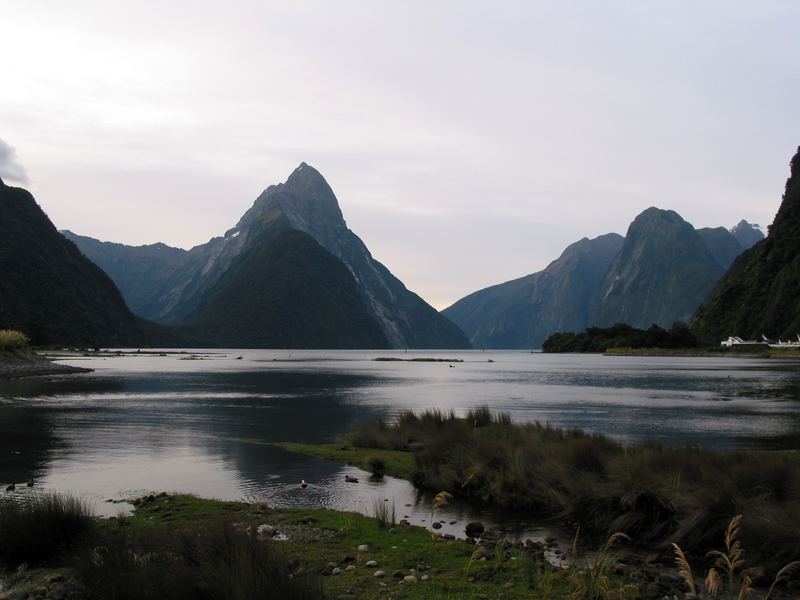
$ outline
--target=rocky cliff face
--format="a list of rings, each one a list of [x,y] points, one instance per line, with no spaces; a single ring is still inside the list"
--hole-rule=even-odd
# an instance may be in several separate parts
[[[547,337],[558,331],[575,331],[583,329],[588,323],[590,308],[597,288],[623,244],[622,236],[612,233],[590,240],[585,238],[571,245],[543,271],[475,292],[446,309],[442,313],[461,327],[475,347],[502,348],[538,348]]]
[[[132,315],[112,280],[57,231],[31,195],[24,189],[6,186],[0,179],[0,297],[0,328],[22,329],[36,344],[91,345],[139,345],[158,340],[158,330]]]
[[[782,203],[766,238],[758,242],[739,257],[698,311],[692,322],[692,330],[705,343],[716,343],[730,335],[759,340],[762,333],[770,337],[794,339],[800,330],[800,231],[800,147],[790,163],[790,176],[787,181]]]
[[[401,348],[469,348],[467,337],[453,324],[406,287],[372,256],[362,241],[347,226],[333,191],[319,172],[303,162],[284,183],[271,186],[264,191],[236,225],[222,236],[189,250],[173,264],[154,269],[160,277],[151,279],[145,302],[133,304],[137,310],[146,310],[147,314],[163,323],[182,324],[197,310],[202,300],[214,287],[236,258],[246,250],[255,230],[266,222],[281,221],[289,228],[305,233],[346,266],[352,275],[367,309],[380,326],[389,346]],[[81,239],[73,238],[88,254],[93,251]],[[98,264],[107,265],[112,261],[106,256],[97,256]],[[110,269],[111,277],[120,277],[115,270]]]

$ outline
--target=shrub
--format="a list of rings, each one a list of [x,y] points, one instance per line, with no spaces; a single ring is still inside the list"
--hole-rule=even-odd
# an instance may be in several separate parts
[[[25,562],[38,563],[54,557],[61,552],[77,545],[94,534],[96,529],[88,503],[78,498],[56,493],[49,493],[24,501],[4,499],[0,503],[0,562],[13,566]]]
[[[383,457],[376,455],[372,455],[367,457],[366,461],[374,477],[381,477],[385,474],[386,470],[386,465]]]
[[[0,331],[0,351],[11,352],[24,350],[28,348],[29,342],[29,338],[23,333],[16,330],[5,329]]]

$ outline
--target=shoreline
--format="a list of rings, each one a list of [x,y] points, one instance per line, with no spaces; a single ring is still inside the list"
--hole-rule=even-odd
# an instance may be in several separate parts
[[[92,368],[76,367],[57,363],[34,353],[22,355],[16,354],[0,354],[0,381],[30,377],[41,376],[84,373],[93,372]]]

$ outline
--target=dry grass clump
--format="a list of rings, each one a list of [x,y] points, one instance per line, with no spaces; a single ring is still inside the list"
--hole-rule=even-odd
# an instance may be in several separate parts
[[[579,523],[588,534],[599,537],[622,531],[640,544],[667,548],[670,541],[677,541],[689,553],[702,553],[724,534],[730,515],[744,513],[745,542],[755,557],[763,557],[767,566],[775,569],[795,558],[800,550],[800,476],[797,458],[785,454],[716,452],[693,449],[670,449],[652,445],[627,448],[605,437],[576,430],[562,430],[539,424],[513,424],[508,416],[480,408],[459,419],[454,413],[435,410],[402,413],[391,423],[379,421],[358,426],[349,440],[354,446],[413,450],[416,462],[415,483],[429,490],[445,490],[477,502],[503,508],[523,509],[534,516]]]
[[[729,523],[724,536],[725,549],[707,552],[707,557],[714,559],[714,566],[709,568],[702,587],[698,585],[688,559],[678,544],[672,543],[679,575],[686,584],[693,596],[699,598],[716,598],[724,594],[724,598],[736,598],[744,600],[753,593],[751,574],[745,569],[744,548],[740,539],[743,515],[736,515]],[[764,599],[768,600],[777,585],[787,579],[792,573],[800,568],[800,561],[794,561],[785,565],[777,572]]]
[[[15,352],[25,350],[28,348],[30,340],[24,333],[16,330],[4,329],[0,329],[0,352]]]

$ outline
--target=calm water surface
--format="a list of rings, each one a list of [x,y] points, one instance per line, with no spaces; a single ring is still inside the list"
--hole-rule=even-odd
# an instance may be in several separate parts
[[[186,360],[186,355],[129,355],[67,360],[68,364],[92,367],[96,372],[84,375],[25,379],[0,383],[0,484],[36,479],[36,488],[71,490],[94,501],[100,513],[115,514],[121,506],[102,502],[148,491],[184,491],[217,498],[259,500],[280,506],[322,506],[371,512],[373,503],[388,498],[395,503],[398,515],[419,523],[429,516],[429,499],[418,495],[408,483],[390,478],[376,483],[356,469],[293,454],[270,445],[272,441],[333,442],[360,420],[391,416],[400,410],[435,407],[462,412],[480,404],[509,413],[518,421],[537,421],[600,432],[635,445],[649,439],[664,445],[767,450],[800,448],[800,363],[790,360],[726,358],[662,358],[532,354],[525,352],[434,352],[276,351],[231,351],[203,353],[203,360]],[[376,362],[377,356],[454,358],[464,363]],[[452,533],[463,531],[463,519],[477,516],[456,504],[441,515],[448,520],[459,520]],[[361,484],[344,483],[345,473],[359,476]],[[510,516],[505,526],[519,530],[519,524]],[[312,483],[305,491],[297,486],[302,478]]]

